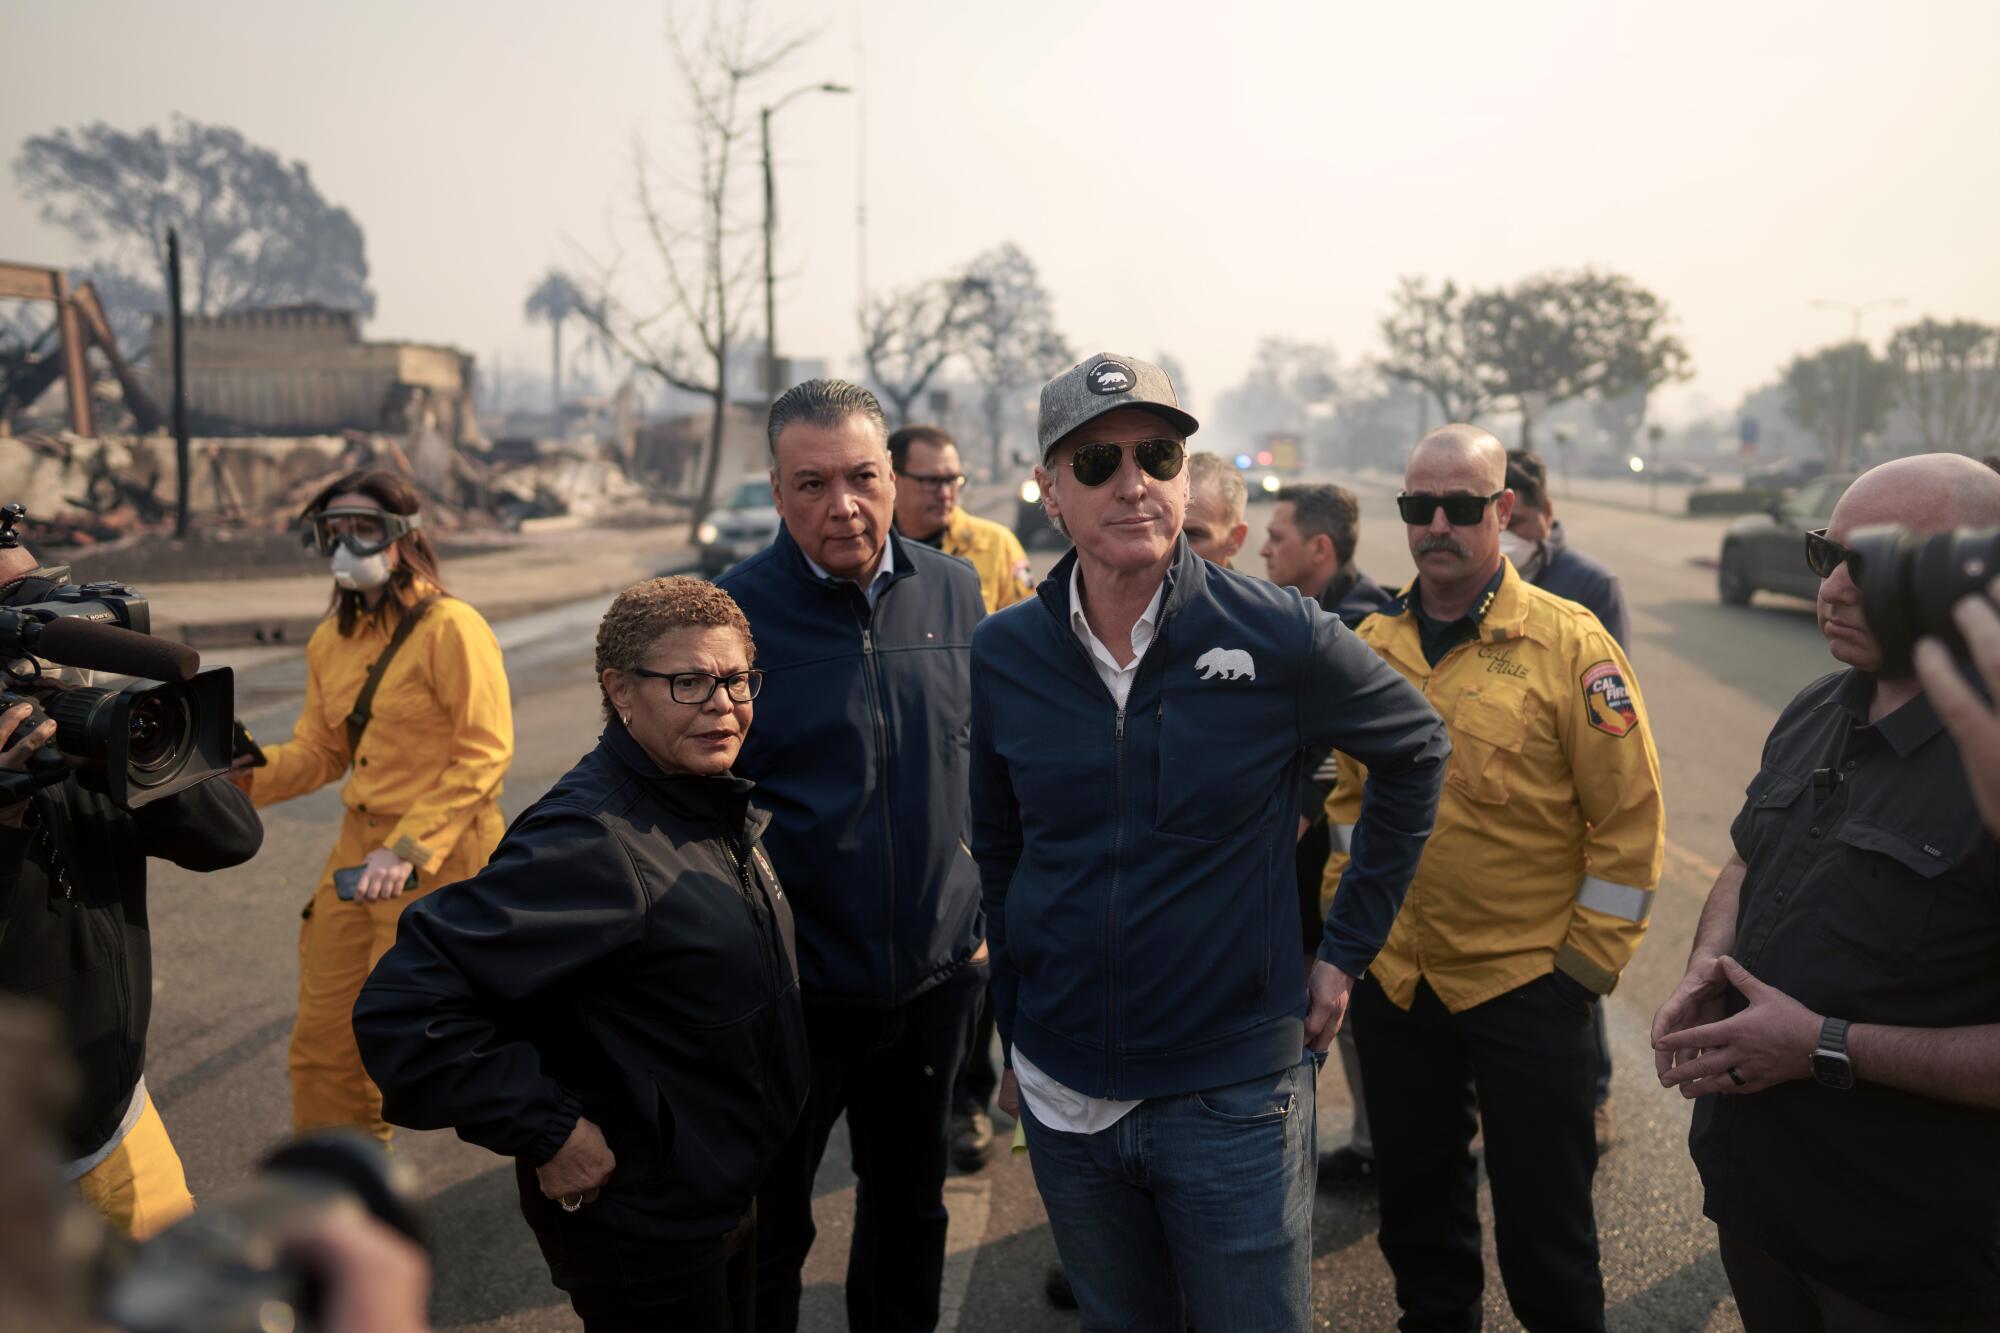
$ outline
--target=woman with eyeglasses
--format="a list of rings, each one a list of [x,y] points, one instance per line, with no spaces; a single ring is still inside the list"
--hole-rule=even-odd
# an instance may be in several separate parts
[[[421,529],[419,495],[404,479],[388,472],[355,472],[325,486],[300,516],[305,544],[329,563],[334,586],[329,613],[307,644],[306,700],[290,739],[238,759],[232,776],[260,808],[304,795],[342,779],[343,821],[300,926],[298,1010],[288,1052],[295,1130],[351,1125],[387,1143],[392,1135],[355,1045],[350,1012],[368,972],[394,941],[400,915],[412,899],[466,878],[485,864],[506,826],[498,800],[514,746],[509,688],[496,638],[477,610],[445,593],[435,552]]]
[[[396,1124],[455,1129],[462,1138],[514,1159],[523,1214],[586,1329],[750,1330],[756,1260],[754,1195],[804,1107],[808,1068],[789,907],[758,838],[769,817],[750,806],[751,783],[732,774],[762,682],[747,621],[730,595],[702,580],[672,576],[637,585],[616,598],[598,629],[596,663],[606,722],[597,746],[514,823],[488,868],[464,884],[417,904],[363,992],[353,1015],[363,1054]]]

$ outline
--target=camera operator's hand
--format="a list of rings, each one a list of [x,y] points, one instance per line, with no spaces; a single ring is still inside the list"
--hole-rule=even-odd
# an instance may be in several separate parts
[[[246,794],[251,793],[254,780],[253,775],[255,764],[255,755],[241,755],[232,760],[227,776],[228,780]]]
[[[570,1134],[554,1158],[536,1169],[538,1182],[544,1196],[559,1202],[566,1200],[588,1203],[596,1199],[602,1186],[609,1181],[616,1165],[616,1159],[598,1126],[580,1114]]]
[[[24,771],[36,751],[54,738],[56,726],[53,720],[46,721],[32,731],[17,737],[15,733],[32,712],[30,704],[21,703],[0,714],[0,756],[0,770]],[[29,804],[24,800],[0,806],[0,824],[19,825]]]
[[[1988,830],[2000,837],[2000,713],[1986,704],[1966,681],[1943,643],[1933,638],[1918,643],[1915,654],[1916,671],[1931,705],[1957,744],[1981,817]],[[1975,596],[1962,599],[1953,610],[1954,618],[1969,647],[1971,660],[1994,696],[2000,699],[2000,616],[1990,602]],[[1988,597],[2000,601],[2000,579],[1988,587]]]
[[[370,901],[393,898],[401,894],[413,868],[410,862],[400,858],[386,848],[379,848],[367,854],[363,863],[364,872],[355,893],[356,901]]]
[[[357,1204],[349,1201],[319,1214],[309,1226],[287,1239],[286,1256],[322,1280],[326,1303],[320,1328],[327,1333],[422,1333],[430,1328],[426,1315],[432,1270],[422,1249],[370,1216]]]

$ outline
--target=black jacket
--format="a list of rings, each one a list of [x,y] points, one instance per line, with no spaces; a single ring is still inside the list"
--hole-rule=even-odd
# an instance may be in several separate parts
[[[977,575],[968,563],[892,533],[893,569],[873,608],[853,582],[819,578],[782,526],[770,546],[717,579],[749,619],[766,683],[735,770],[758,783],[758,800],[774,817],[768,844],[798,912],[801,983],[808,1002],[880,1009],[904,1003],[943,981],[972,956],[982,938],[978,873],[966,847],[970,642],[985,609]]]
[[[614,720],[593,750],[515,821],[483,872],[415,902],[402,916],[397,942],[369,977],[353,1014],[364,1065],[383,1092],[385,1118],[413,1128],[455,1128],[463,1139],[533,1166],[556,1155],[582,1113],[602,1129],[618,1163],[601,1197],[570,1222],[616,1236],[691,1239],[723,1234],[736,1226],[803,1106],[808,1072],[788,904],[757,838],[767,817],[749,807],[750,783],[734,777],[668,776]],[[543,1221],[537,1196],[523,1199],[532,1224]]]
[[[155,856],[200,873],[245,863],[259,851],[264,829],[246,794],[219,777],[131,812],[70,780],[34,795],[25,827],[0,827],[0,990],[52,1002],[62,1013],[71,1050],[82,1072],[82,1092],[65,1125],[66,1151],[75,1159],[95,1153],[119,1127],[143,1070],[153,988],[145,858]]]

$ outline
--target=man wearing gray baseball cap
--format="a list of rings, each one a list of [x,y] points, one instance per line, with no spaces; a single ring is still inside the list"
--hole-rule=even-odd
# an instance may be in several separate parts
[[[1009,1056],[1000,1104],[1023,1120],[1040,1193],[1087,1327],[1299,1330],[1310,1326],[1310,1225],[1315,1165],[1314,1074],[1344,1015],[1349,989],[1386,939],[1431,827],[1450,747],[1425,698],[1329,615],[1294,592],[1202,562],[1184,540],[1186,437],[1198,428],[1159,367],[1101,352],[1051,380],[1041,392],[1039,481],[1051,512],[1075,544],[1032,598],[986,618],[972,636],[972,847],[981,871],[998,1027]],[[1365,758],[1368,775],[1349,874],[1332,908],[1309,984],[1291,964],[1302,950],[1292,861],[1305,748],[1320,745]]]

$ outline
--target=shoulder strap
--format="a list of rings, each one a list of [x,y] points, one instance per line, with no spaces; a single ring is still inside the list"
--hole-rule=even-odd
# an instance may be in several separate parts
[[[347,719],[347,732],[351,757],[357,751],[359,742],[372,714],[372,701],[390,664],[415,628],[439,598],[440,594],[433,594],[418,601],[405,612],[387,645],[372,665]]]

